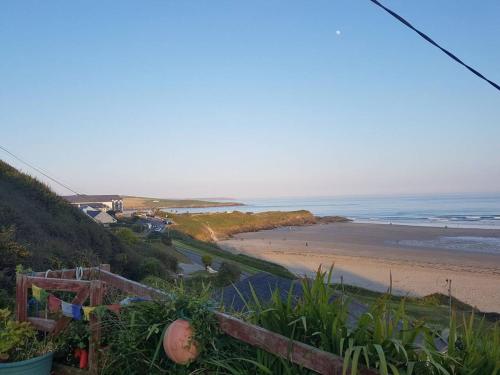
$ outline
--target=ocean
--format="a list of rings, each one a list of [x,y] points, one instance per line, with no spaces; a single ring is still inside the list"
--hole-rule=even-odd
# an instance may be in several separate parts
[[[274,198],[244,199],[239,201],[245,204],[245,206],[238,206],[203,208],[167,210],[181,212],[223,212],[236,210],[246,212],[280,211],[307,210],[318,216],[327,216],[336,215],[348,217],[355,222],[426,226],[458,228],[471,228],[500,229],[500,194],[492,195],[468,195],[405,196],[377,197],[348,197]]]

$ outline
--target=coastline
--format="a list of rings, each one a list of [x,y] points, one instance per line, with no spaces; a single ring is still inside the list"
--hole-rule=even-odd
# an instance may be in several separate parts
[[[235,235],[232,239],[218,242],[221,247],[232,252],[242,253],[281,264],[294,273],[312,275],[320,265],[327,267],[334,263],[334,282],[339,282],[342,275],[344,283],[354,285],[381,292],[387,291],[389,283],[389,274],[392,273],[394,293],[402,295],[422,296],[438,292],[447,294],[446,279],[452,279],[452,293],[455,297],[484,311],[500,312],[500,247],[496,250],[496,241],[500,241],[500,230],[463,228],[463,229],[381,224],[353,223],[320,224],[301,227],[289,227]],[[449,244],[438,239],[443,237],[450,238],[469,239],[494,239],[491,249],[485,248],[488,252],[471,251],[467,249],[446,248]]]

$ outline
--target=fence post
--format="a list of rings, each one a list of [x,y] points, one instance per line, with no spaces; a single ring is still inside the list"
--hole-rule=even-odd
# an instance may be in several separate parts
[[[91,314],[90,319],[90,331],[89,354],[89,370],[92,375],[98,374],[99,368],[99,350],[101,339],[101,333],[100,318],[95,314]],[[98,306],[102,304],[103,296],[103,289],[102,287],[103,283],[99,280],[91,280],[90,291],[90,306]]]
[[[27,320],[27,294],[26,279],[25,275],[20,274],[16,274],[16,319],[21,322]]]

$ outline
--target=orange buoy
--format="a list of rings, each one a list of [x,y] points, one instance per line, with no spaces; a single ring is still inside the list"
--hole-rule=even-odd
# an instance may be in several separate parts
[[[194,339],[193,329],[190,323],[183,319],[178,319],[171,323],[165,332],[163,340],[163,345],[165,352],[170,359],[176,363],[181,364],[186,364],[196,359],[199,353],[198,344]]]

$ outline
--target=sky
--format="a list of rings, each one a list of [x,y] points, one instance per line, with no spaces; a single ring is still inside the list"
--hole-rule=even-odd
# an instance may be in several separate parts
[[[120,194],[163,197],[251,197],[420,194],[500,191],[500,93],[439,51],[367,0],[137,1],[2,1],[0,5],[0,144],[83,194]],[[495,82],[500,82],[500,1],[494,0],[471,1],[467,0],[382,0],[387,5]],[[58,193],[69,193],[0,151],[0,158],[46,182]]]

